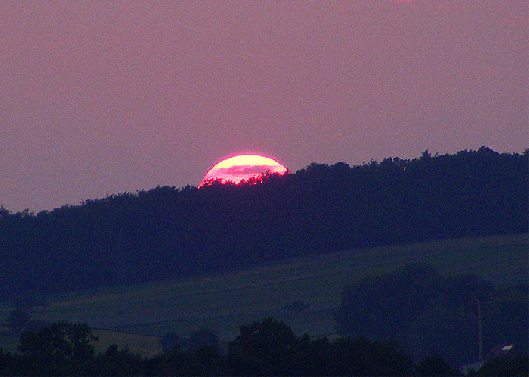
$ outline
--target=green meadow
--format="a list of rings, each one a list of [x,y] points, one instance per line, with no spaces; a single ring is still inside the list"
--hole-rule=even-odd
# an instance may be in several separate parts
[[[61,320],[72,322],[87,322],[99,337],[98,350],[102,350],[112,343],[149,355],[160,351],[159,339],[163,334],[174,332],[184,337],[203,326],[210,327],[218,332],[221,341],[231,340],[237,335],[239,325],[271,317],[284,321],[298,334],[307,333],[313,336],[334,336],[333,309],[339,305],[341,291],[350,283],[365,276],[386,273],[410,263],[428,263],[437,267],[441,273],[448,275],[473,273],[500,286],[528,280],[528,234],[510,235],[435,241],[431,242],[388,246],[340,252],[289,260],[228,273],[133,286],[117,287],[100,291],[83,292],[51,297],[46,307],[32,308],[31,319],[50,322]],[[0,333],[0,346],[13,350],[15,342],[7,330]],[[11,308],[3,307],[0,311],[0,321],[4,323]],[[297,311],[288,306],[295,302],[304,303]]]

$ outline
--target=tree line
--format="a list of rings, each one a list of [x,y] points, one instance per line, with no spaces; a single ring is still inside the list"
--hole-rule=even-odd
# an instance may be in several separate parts
[[[55,375],[59,376],[80,375],[151,375],[155,376],[204,375],[253,375],[260,376],[283,375],[308,375],[329,376],[333,375],[408,376],[460,376],[459,371],[438,355],[427,356],[414,363],[395,342],[373,341],[363,337],[348,337],[331,340],[325,338],[311,339],[308,335],[296,336],[288,325],[270,318],[240,327],[240,334],[229,343],[227,353],[221,353],[216,347],[202,346],[186,350],[174,347],[152,357],[132,353],[126,348],[120,348],[115,344],[108,347],[106,351],[96,354],[94,344],[97,340],[88,324],[72,324],[65,322],[56,322],[40,330],[23,333],[20,338],[20,344],[16,353],[9,353],[0,348],[0,375]],[[527,375],[527,356],[517,356],[513,358],[495,359],[486,363],[474,376],[506,376]]]
[[[479,150],[432,156],[427,152],[415,159],[388,158],[355,166],[339,163],[331,165],[314,163],[296,172],[282,176],[271,174],[237,185],[214,183],[201,187],[157,187],[152,190],[118,194],[35,214],[28,211],[14,213],[0,207],[0,299],[44,304],[46,295],[58,292],[144,282],[230,270],[279,259],[372,246],[450,238],[527,232],[528,173],[529,153],[499,153],[483,146]]]

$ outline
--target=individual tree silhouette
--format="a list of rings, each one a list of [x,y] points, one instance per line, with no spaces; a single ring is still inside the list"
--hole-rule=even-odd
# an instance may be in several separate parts
[[[239,375],[282,375],[289,374],[289,366],[293,356],[293,351],[297,341],[292,329],[282,322],[277,321],[271,318],[267,318],[260,322],[254,322],[253,324],[240,326],[240,334],[229,344],[228,357],[228,361],[234,374]]]
[[[54,323],[38,332],[27,332],[22,334],[20,338],[20,344],[18,348],[22,356],[27,363],[25,366],[27,374],[61,374],[72,367],[81,373],[85,363],[90,363],[93,359],[95,351],[92,342],[98,339],[92,335],[92,331],[87,324],[71,324],[62,321]]]

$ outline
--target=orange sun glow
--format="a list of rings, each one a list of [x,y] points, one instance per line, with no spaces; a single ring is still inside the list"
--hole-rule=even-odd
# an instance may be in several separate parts
[[[245,181],[253,177],[258,177],[267,172],[272,173],[277,173],[281,175],[285,174],[288,170],[284,166],[273,159],[258,155],[240,155],[225,159],[215,165],[212,169],[207,172],[199,186],[200,187],[208,182],[216,180],[220,180],[222,183],[231,182],[238,185],[241,181]]]

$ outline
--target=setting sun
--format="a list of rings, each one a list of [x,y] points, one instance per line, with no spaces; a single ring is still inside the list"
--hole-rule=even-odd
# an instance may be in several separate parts
[[[285,174],[287,171],[286,167],[274,160],[270,158],[258,155],[239,155],[224,160],[216,164],[212,169],[207,172],[199,186],[200,187],[212,180],[221,180],[222,183],[231,182],[238,184],[243,180],[247,180],[253,177],[257,177],[267,172],[272,173]]]

